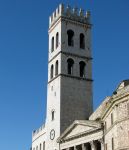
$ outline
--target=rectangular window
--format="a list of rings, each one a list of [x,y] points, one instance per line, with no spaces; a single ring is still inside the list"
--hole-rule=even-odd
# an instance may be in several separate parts
[[[104,128],[106,132],[107,129],[107,122],[105,120],[105,123]]]
[[[113,113],[111,113],[111,125],[113,125]]]

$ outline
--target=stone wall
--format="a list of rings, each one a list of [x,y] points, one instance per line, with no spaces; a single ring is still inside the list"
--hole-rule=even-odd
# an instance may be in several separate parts
[[[126,92],[128,91],[124,89],[121,91],[122,95],[119,92],[118,95],[113,96],[111,103],[110,101],[110,106],[107,111],[103,120],[105,125],[105,129],[104,133],[105,139],[105,144],[107,144],[108,149],[111,149],[114,144],[114,149],[129,149],[129,95],[128,97],[129,92]],[[126,96],[122,97],[123,94],[126,94]],[[114,143],[112,146],[112,138]],[[125,93],[122,92],[125,91]]]

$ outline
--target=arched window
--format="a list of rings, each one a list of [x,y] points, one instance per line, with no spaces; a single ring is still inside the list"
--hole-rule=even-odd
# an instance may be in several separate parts
[[[58,48],[59,44],[59,33],[57,31],[56,36],[56,48]]]
[[[43,143],[43,150],[45,150],[45,140]]]
[[[37,145],[36,150],[38,150],[38,146]]]
[[[51,113],[52,121],[55,119],[55,111],[53,109]]]
[[[54,50],[54,37],[52,37],[51,44],[51,52],[55,51]]]
[[[40,150],[42,150],[42,144],[40,144]]]
[[[74,46],[74,32],[72,30],[68,30],[67,32],[68,38],[68,46]]]
[[[58,61],[57,59],[55,66],[55,76],[58,75]]]
[[[82,61],[79,63],[80,67],[80,77],[85,77],[85,66],[86,66],[85,62]]]
[[[50,77],[52,80],[53,76],[54,66],[52,64],[51,66]]]
[[[85,37],[83,33],[81,33],[80,36],[80,47],[81,49],[85,49]]]
[[[68,74],[71,75],[73,74],[73,67],[74,63],[73,59],[69,58],[67,61],[67,66],[68,64],[67,68]]]

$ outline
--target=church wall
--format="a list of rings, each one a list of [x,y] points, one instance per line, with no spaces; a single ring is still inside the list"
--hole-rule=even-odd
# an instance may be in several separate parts
[[[121,99],[117,101],[116,100],[116,105],[114,102],[114,105],[110,112],[108,113],[104,120],[104,124],[106,121],[105,132],[105,143],[109,149],[112,148],[112,139],[113,137],[114,149],[124,149],[128,148],[129,150],[129,113],[128,102],[129,104],[129,99],[126,95],[126,97]],[[112,113],[113,115],[113,123],[110,122],[112,122],[111,115]]]

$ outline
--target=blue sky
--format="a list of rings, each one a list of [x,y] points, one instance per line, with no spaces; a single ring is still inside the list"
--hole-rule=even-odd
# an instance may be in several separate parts
[[[47,80],[48,34],[48,18],[58,5],[61,2],[70,4],[72,6],[76,6],[91,10],[93,27],[92,30],[92,41],[93,59],[94,99],[94,108],[96,108],[107,95],[111,95],[120,81],[129,78],[129,4],[129,0],[66,0],[62,1],[58,0],[49,0],[45,1],[41,0],[0,0],[0,132],[0,149],[5,150],[28,150],[31,145],[31,132],[42,124],[45,119],[46,96],[47,86]]]

